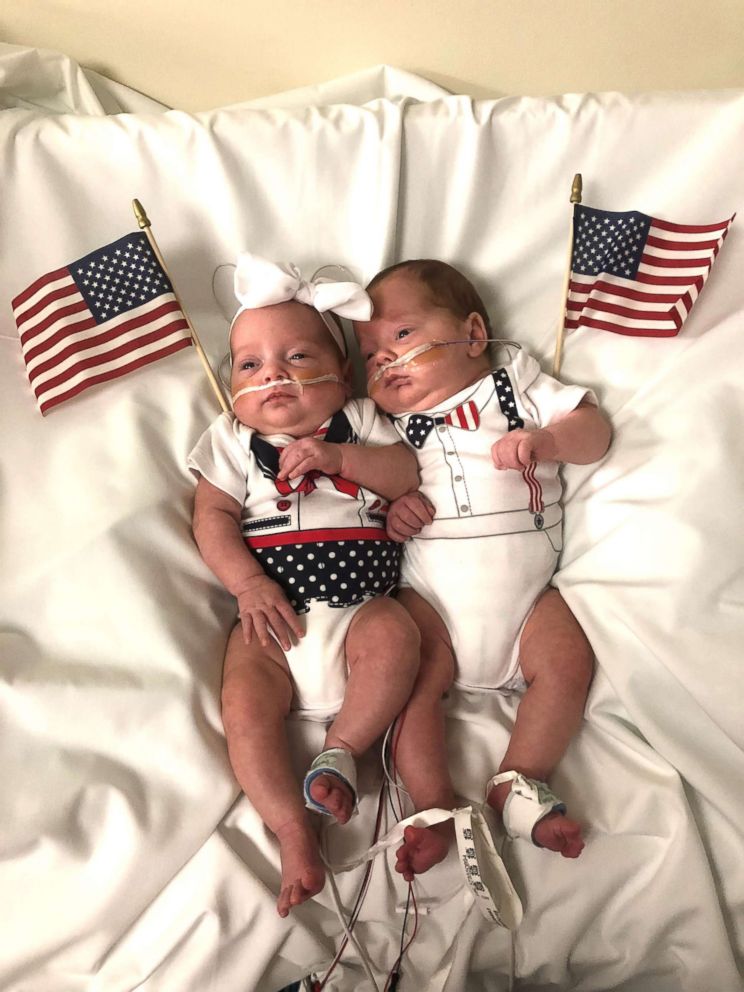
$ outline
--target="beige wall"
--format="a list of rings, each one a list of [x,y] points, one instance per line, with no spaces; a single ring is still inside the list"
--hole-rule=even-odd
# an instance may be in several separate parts
[[[338,77],[383,62],[416,72],[450,89],[480,97],[510,94],[551,94],[573,91],[744,87],[744,0],[313,0],[99,0],[5,0],[0,9],[0,38],[8,42],[56,49],[167,104],[190,110],[206,109]]]

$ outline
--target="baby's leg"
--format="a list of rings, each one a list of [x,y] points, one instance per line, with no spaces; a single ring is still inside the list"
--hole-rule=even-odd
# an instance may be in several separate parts
[[[245,643],[240,624],[231,633],[225,658],[222,692],[222,716],[232,768],[241,787],[267,826],[277,837],[280,847],[282,878],[277,907],[280,916],[285,917],[292,908],[316,894],[324,887],[325,875],[316,836],[312,829],[300,788],[292,770],[284,721],[290,709],[293,689],[285,657],[276,642],[263,649],[256,639],[249,645]]]
[[[451,686],[454,675],[454,656],[448,632],[439,615],[426,600],[411,589],[406,588],[399,591],[398,598],[415,620],[421,636],[421,665],[411,696],[401,716],[395,756],[396,764],[416,810],[435,808],[453,809],[454,794],[448,770],[445,737],[445,720],[441,699]],[[398,851],[396,869],[410,882],[414,875],[427,870],[446,856],[453,834],[452,821],[427,828],[407,827],[405,833],[405,842]]]
[[[343,704],[327,733],[324,748],[341,747],[356,757],[365,752],[399,714],[410,695],[419,668],[419,634],[411,618],[396,600],[384,596],[367,601],[354,615],[345,639],[345,651],[349,673]],[[341,824],[347,822],[353,809],[353,798],[349,790],[335,775],[319,775],[310,784],[311,797],[326,807]]]
[[[541,596],[526,623],[520,641],[520,663],[528,687],[519,706],[510,743],[499,770],[515,770],[532,779],[546,781],[561,758],[581,723],[588,690],[593,672],[593,653],[583,631],[558,591],[550,587]],[[569,857],[577,857],[584,847],[579,823],[555,812],[537,823],[533,833],[534,839],[541,845]],[[489,804],[501,814],[512,784],[507,782],[494,787],[488,797]]]

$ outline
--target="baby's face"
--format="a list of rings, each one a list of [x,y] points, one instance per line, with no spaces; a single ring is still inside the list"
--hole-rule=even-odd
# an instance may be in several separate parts
[[[430,409],[475,381],[488,371],[486,332],[482,319],[475,313],[462,320],[431,302],[427,289],[416,277],[404,272],[395,272],[370,291],[373,304],[373,318],[368,322],[354,322],[355,329],[364,361],[370,394],[381,409],[391,414]],[[374,376],[382,367],[411,350],[432,341],[467,342],[434,349],[423,355],[421,361],[395,367],[373,382]]]
[[[233,397],[244,387],[263,385],[286,379],[301,381],[328,374],[336,375],[341,382],[326,381],[305,386],[281,385],[243,394],[232,402],[237,420],[263,434],[286,434],[296,438],[311,435],[321,424],[343,407],[348,395],[347,378],[348,368],[320,315],[309,307],[293,301],[257,309],[244,311],[235,322],[231,336],[232,371],[231,390]]]

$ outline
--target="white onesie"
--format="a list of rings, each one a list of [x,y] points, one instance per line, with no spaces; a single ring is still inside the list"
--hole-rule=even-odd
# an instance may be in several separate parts
[[[540,462],[523,473],[513,470],[496,471],[491,458],[491,446],[511,430],[544,428],[576,408],[583,399],[597,403],[592,391],[576,386],[566,386],[541,372],[538,362],[516,345],[510,345],[511,361],[432,409],[391,417],[400,436],[416,452],[421,480],[420,490],[436,507],[435,520],[405,545],[400,582],[420,593],[439,613],[450,632],[456,657],[456,684],[471,688],[504,690],[525,685],[519,667],[519,637],[531,609],[553,574],[561,548],[562,510],[559,502],[562,492],[557,462]]]
[[[232,413],[223,413],[205,432],[189,456],[188,467],[242,505],[241,528],[246,542],[267,574],[280,583],[305,628],[306,634],[286,654],[295,687],[294,708],[310,718],[327,719],[339,710],[344,695],[347,673],[344,649],[345,636],[353,615],[367,599],[394,591],[398,578],[400,546],[387,539],[385,528],[387,504],[382,497],[340,477],[314,471],[294,480],[277,480],[279,451],[294,439],[285,435],[262,436],[239,422]],[[371,399],[351,400],[319,429],[315,436],[334,443],[359,443],[377,446],[400,443],[395,429],[378,414]]]

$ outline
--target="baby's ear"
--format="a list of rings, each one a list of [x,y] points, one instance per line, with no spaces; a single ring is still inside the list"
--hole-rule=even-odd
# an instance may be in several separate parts
[[[472,357],[478,357],[488,348],[488,332],[482,317],[478,312],[473,312],[467,317],[468,332],[468,336],[471,342],[468,346],[468,354]]]

